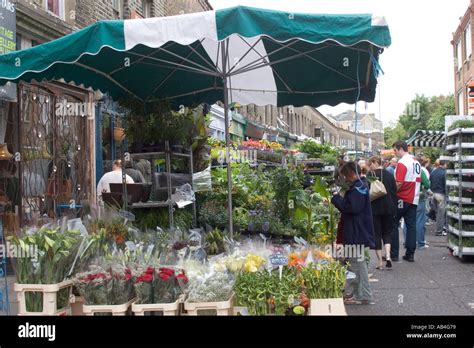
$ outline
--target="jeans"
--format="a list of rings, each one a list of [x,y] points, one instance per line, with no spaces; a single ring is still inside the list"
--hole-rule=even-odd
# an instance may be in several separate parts
[[[442,232],[445,226],[446,203],[446,196],[443,194],[435,193],[433,197],[434,206],[436,211],[436,232]]]
[[[405,244],[407,256],[414,255],[416,247],[416,221],[417,205],[415,205],[404,202],[399,201],[398,207],[397,216],[395,220],[395,225],[392,237],[391,254],[391,258],[399,259],[399,232],[398,227],[401,219],[403,216],[406,225],[407,233]]]
[[[351,280],[347,286],[346,291],[353,294],[353,298],[358,301],[364,301],[362,300],[372,301],[372,294],[368,274],[368,270],[367,261],[364,255],[364,259],[362,261],[358,258],[348,258],[348,262],[350,263],[349,270],[355,274],[356,278]]]
[[[417,204],[416,217],[416,244],[418,248],[426,246],[425,234],[426,230],[426,222],[427,218],[426,211],[426,202],[424,199],[420,199],[418,206]],[[407,230],[406,223],[404,226],[404,240],[406,245],[407,236],[406,238]]]

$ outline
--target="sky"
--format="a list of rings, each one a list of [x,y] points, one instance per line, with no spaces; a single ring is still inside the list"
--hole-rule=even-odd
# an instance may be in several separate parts
[[[385,17],[390,29],[392,44],[380,57],[380,64],[385,74],[380,78],[375,101],[369,104],[367,112],[375,113],[377,118],[381,119],[385,126],[396,121],[406,108],[406,104],[418,94],[429,96],[454,94],[454,90],[452,34],[459,24],[459,18],[463,16],[469,6],[470,0],[307,0],[209,0],[215,10],[240,5],[294,12],[321,13],[371,13]],[[354,110],[354,105],[342,104],[335,107],[324,106],[317,109],[324,114],[338,114],[346,110]],[[357,112],[366,112],[364,103],[358,103]]]

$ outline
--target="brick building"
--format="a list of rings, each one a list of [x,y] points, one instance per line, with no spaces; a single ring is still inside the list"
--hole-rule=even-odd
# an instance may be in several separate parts
[[[98,115],[95,104],[102,95],[91,90],[59,81],[47,83],[33,82],[29,84],[20,84],[18,99],[22,103],[0,100],[0,127],[10,153],[21,155],[21,160],[15,164],[19,196],[9,199],[15,207],[11,210],[19,212],[18,220],[25,221],[45,214],[54,215],[61,204],[73,200],[78,203],[95,195],[97,154],[95,149],[103,146],[95,137],[101,130],[100,117],[82,117],[68,118],[59,116],[55,107],[63,102],[84,105],[88,116]],[[204,11],[213,9],[206,0],[18,0],[14,2],[16,17],[16,49],[21,50],[59,38],[102,19],[127,19],[165,16]]]
[[[357,137],[353,131],[342,128],[332,119],[321,114],[316,108],[310,107],[299,107],[295,108],[290,106],[278,107],[270,105],[264,106],[248,105],[241,108],[239,112],[250,120],[267,126],[277,128],[298,136],[305,135],[303,136],[318,138],[323,142],[346,148],[348,150],[354,150],[356,146],[355,142],[357,138],[357,151],[374,151],[383,147],[383,137],[373,137],[358,132]]]
[[[460,115],[474,114],[474,110],[468,111],[468,86],[470,82],[474,82],[474,72],[472,52],[473,42],[472,36],[474,13],[474,0],[471,0],[470,5],[461,19],[460,17],[460,23],[453,35],[453,39],[451,43],[453,47],[454,67],[454,77],[456,113]]]

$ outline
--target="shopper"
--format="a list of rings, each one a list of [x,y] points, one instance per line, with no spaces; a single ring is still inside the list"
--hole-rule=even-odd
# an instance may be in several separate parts
[[[103,175],[99,182],[97,186],[97,197],[99,202],[102,202],[102,193],[106,192],[110,192],[110,183],[122,183],[122,165],[121,160],[115,160],[112,165],[112,171],[107,173]],[[128,175],[126,175],[126,183],[134,183],[133,179]]]
[[[431,190],[433,193],[433,198],[434,208],[436,212],[436,236],[444,236],[447,234],[445,230],[445,221],[446,199],[446,165],[445,161],[439,160],[439,167],[435,170],[433,172],[431,176]]]
[[[369,282],[368,273],[368,268],[365,254],[366,248],[374,248],[374,236],[371,207],[369,196],[369,190],[366,178],[360,177],[360,167],[354,162],[347,162],[341,169],[341,173],[350,184],[349,188],[345,193],[343,197],[336,192],[331,200],[335,207],[341,211],[343,223],[343,244],[346,250],[359,250],[358,254],[345,255],[350,265],[349,270],[356,274],[356,278],[353,282],[353,297],[345,300],[345,304],[372,304],[372,293]]]
[[[408,146],[405,141],[399,140],[393,144],[393,148],[399,160],[395,172],[395,177],[397,189],[397,196],[398,200],[397,209],[397,216],[395,221],[395,225],[392,242],[391,256],[392,260],[398,260],[399,254],[399,232],[398,228],[400,220],[403,216],[407,231],[407,236],[405,245],[406,252],[402,259],[410,262],[414,262],[414,257],[416,246],[416,212],[419,199],[421,179],[421,164],[408,153]]]
[[[429,247],[425,240],[426,226],[427,217],[426,212],[426,205],[428,201],[428,191],[430,188],[430,176],[428,168],[430,163],[429,159],[420,156],[417,160],[421,163],[422,167],[421,178],[421,186],[419,202],[417,207],[416,218],[416,236],[417,248],[421,250]]]
[[[135,183],[145,183],[146,181],[144,177],[141,172],[137,169],[133,168],[133,164],[132,161],[128,161],[126,162],[125,163],[125,173],[132,178]]]
[[[387,194],[371,202],[375,239],[375,252],[377,257],[378,263],[377,269],[383,269],[382,250],[382,241],[384,245],[386,258],[386,267],[391,269],[392,265],[390,256],[391,248],[391,239],[394,222],[397,212],[397,191],[394,177],[387,170],[382,168],[381,163],[381,158],[376,156],[369,159],[369,177],[375,177],[383,183],[387,192]]]
[[[436,206],[434,196],[432,190],[429,191],[430,196],[429,203],[429,212],[427,215],[428,220],[427,225],[432,225],[436,220]],[[433,168],[430,174],[431,175],[438,169],[440,164],[440,160],[436,159],[434,163]]]
[[[395,157],[393,157],[390,162],[389,166],[387,167],[387,171],[393,175],[394,175],[395,169],[397,165],[398,161],[399,160]]]

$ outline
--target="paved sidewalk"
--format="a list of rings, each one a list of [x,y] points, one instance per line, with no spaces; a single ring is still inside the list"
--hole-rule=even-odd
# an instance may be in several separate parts
[[[376,262],[375,252],[371,250],[371,262],[369,270],[372,274],[371,281],[375,304],[364,306],[360,305],[354,306],[345,306],[349,315],[474,315],[474,261],[470,260],[464,263],[458,258],[450,255],[450,251],[447,247],[447,237],[437,237],[428,225],[426,238],[430,246],[426,249],[416,251],[414,264],[404,261],[393,263],[392,270],[375,270]],[[404,249],[400,249],[400,259],[404,253]]]

